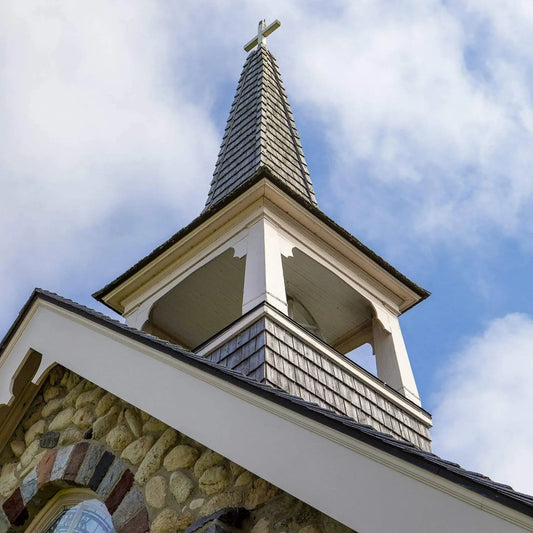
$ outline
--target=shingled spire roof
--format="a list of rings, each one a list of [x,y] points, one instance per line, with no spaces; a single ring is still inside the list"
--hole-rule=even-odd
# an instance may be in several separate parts
[[[301,197],[316,206],[316,200],[303,152],[292,114],[275,59],[263,44],[248,55],[240,78],[223,139],[206,204],[206,210],[216,204],[256,174],[259,169],[267,167],[273,175],[284,182]]]

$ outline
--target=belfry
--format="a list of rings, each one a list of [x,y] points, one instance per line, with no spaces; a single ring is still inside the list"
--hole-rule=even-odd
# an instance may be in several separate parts
[[[266,47],[265,36],[279,25],[278,21],[267,28],[260,22],[258,36],[244,47],[250,50],[237,86],[204,211],[194,222],[94,296],[124,316],[128,324],[165,339],[255,379],[388,432],[430,451],[430,416],[422,408],[398,320],[399,315],[428,296],[428,292],[417,286],[327,217],[319,208],[295,124],[276,60]],[[365,343],[371,343],[376,359],[377,379],[343,355]]]
[[[399,323],[399,316],[430,295],[326,216],[319,207],[276,60],[266,46],[266,39],[281,23],[260,21],[257,35],[245,46],[247,56],[228,119],[205,207],[196,219],[93,296],[123,316],[120,322],[51,292],[36,288],[0,344],[0,533],[82,531],[94,533],[384,533],[483,531],[489,533],[533,531],[533,498],[431,453],[431,416],[422,407]],[[370,343],[376,359],[377,376],[353,362],[349,352]]]

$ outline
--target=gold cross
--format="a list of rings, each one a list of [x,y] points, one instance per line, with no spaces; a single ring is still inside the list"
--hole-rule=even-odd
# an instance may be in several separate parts
[[[258,27],[258,32],[256,37],[251,40],[244,46],[244,50],[248,52],[255,46],[257,45],[258,49],[262,45],[266,45],[266,37],[278,28],[282,24],[277,19],[267,27],[264,19],[259,22]]]

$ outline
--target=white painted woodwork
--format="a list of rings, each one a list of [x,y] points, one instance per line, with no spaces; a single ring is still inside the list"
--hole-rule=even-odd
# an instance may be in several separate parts
[[[396,390],[415,403],[421,405],[420,399],[398,320],[396,317],[390,316],[388,319],[388,332],[383,326],[382,321],[376,318],[373,321],[373,347],[376,358],[376,365],[379,378]]]
[[[9,382],[31,347],[42,354],[42,363],[34,380],[42,380],[47,369],[57,362],[214,450],[322,512],[361,533],[409,533],[427,531],[438,533],[481,531],[485,533],[515,533],[533,530],[533,518],[499,503],[300,414],[147,346],[118,332],[42,300],[38,300],[3,353],[0,362],[0,404],[9,402]]]
[[[373,308],[370,302],[332,271],[301,250],[298,245],[294,247],[292,257],[282,258],[287,294],[301,302],[317,322],[322,336],[326,342],[335,348],[342,342],[345,353],[360,345],[356,336],[347,336],[347,334],[372,318]]]
[[[228,249],[192,273],[154,303],[150,312],[149,323],[165,333],[166,337],[191,350],[212,336],[241,316],[245,262],[245,258],[235,258],[232,249]]]
[[[266,218],[262,218],[249,228],[247,244],[246,264],[242,305],[243,314],[265,301],[286,314],[287,312],[287,302],[281,252],[281,243],[276,229]]]
[[[118,313],[127,314],[147,299],[157,300],[167,290],[200,266],[201,262],[207,262],[229,247],[235,247],[243,239],[246,228],[255,222],[259,216],[266,215],[277,223],[282,230],[281,235],[289,239],[308,255],[336,273],[342,279],[356,287],[366,297],[372,297],[401,312],[415,304],[421,299],[411,289],[303,207],[265,179],[256,184],[234,201],[213,215],[114,289],[103,296],[103,300]]]
[[[420,297],[293,200],[266,180],[253,187],[189,234],[110,294],[106,300],[127,317],[127,323],[192,349],[201,344],[243,314],[265,301],[287,315],[287,296],[296,299],[307,309],[318,325],[320,336],[336,349],[346,353],[366,342],[371,342],[376,353],[378,377],[413,401],[420,403],[416,386],[398,321],[402,310],[415,303]],[[377,317],[388,335],[370,323]],[[244,282],[238,261],[238,257],[245,261]]]
[[[142,304],[133,308],[128,310],[128,312],[124,314],[125,321],[128,326],[135,328],[139,330],[143,330],[144,325],[148,322],[152,305],[153,305],[151,301],[144,301]]]

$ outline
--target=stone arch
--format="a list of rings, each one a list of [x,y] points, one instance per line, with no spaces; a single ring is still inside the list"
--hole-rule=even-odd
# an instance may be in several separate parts
[[[117,533],[146,533],[149,529],[149,516],[143,494],[134,484],[134,475],[127,465],[99,442],[83,441],[76,444],[60,448],[50,449],[39,462],[24,478],[21,483],[4,502],[2,508],[6,520],[10,527],[9,531],[15,532],[24,531],[25,526],[34,518],[45,503],[61,490],[70,487],[78,487],[90,489],[96,497],[104,502],[111,516]]]

